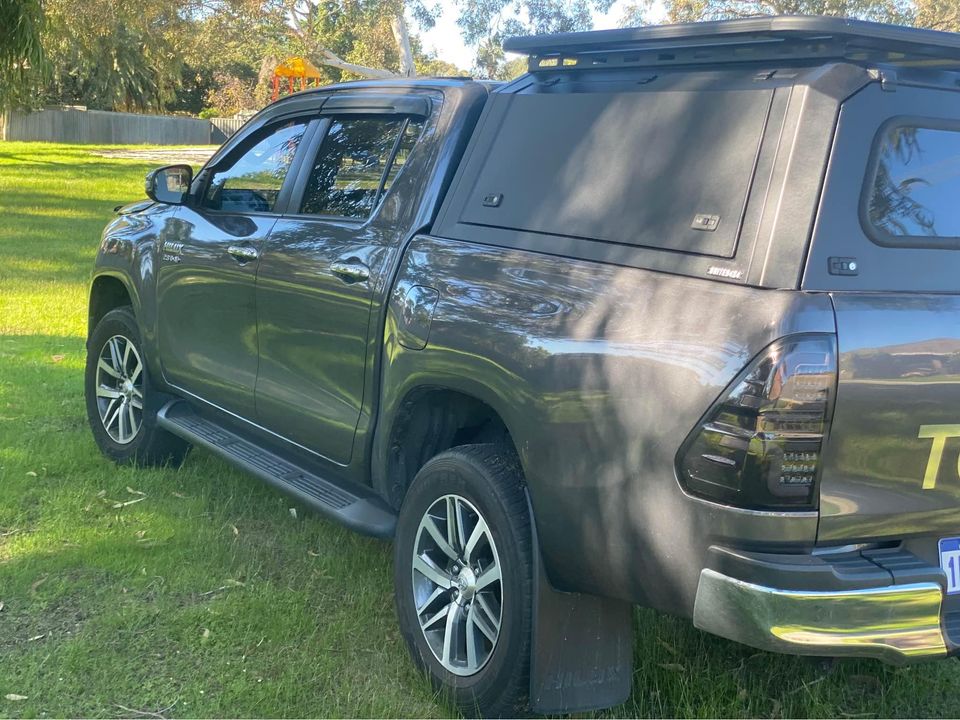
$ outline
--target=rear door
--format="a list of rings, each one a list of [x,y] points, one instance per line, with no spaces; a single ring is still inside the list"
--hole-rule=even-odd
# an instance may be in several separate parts
[[[960,94],[954,91],[902,86],[889,93],[872,84],[843,106],[803,288],[832,291],[838,329],[839,375],[835,411],[821,479],[819,540],[834,541],[960,535]]]
[[[402,171],[414,155],[430,104],[422,97],[360,94],[333,96],[325,103],[322,125],[306,154],[300,179],[292,197],[290,212],[277,222],[264,249],[257,280],[257,310],[260,358],[256,389],[257,418],[265,428],[344,466],[350,461],[365,390],[365,372],[371,347],[371,303],[376,292],[384,292],[389,259],[398,251],[421,199],[416,185],[410,182],[406,191],[396,187],[404,177]]]

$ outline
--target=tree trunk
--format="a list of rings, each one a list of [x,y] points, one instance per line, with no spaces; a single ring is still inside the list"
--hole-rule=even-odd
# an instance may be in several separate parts
[[[416,71],[407,27],[405,19],[401,11],[392,21],[392,28],[400,59],[400,76],[411,77],[416,76]]]
[[[386,79],[397,77],[397,74],[385,69],[373,68],[352,63],[345,61],[327,49],[321,48],[317,60],[321,64],[347,71],[367,78]]]

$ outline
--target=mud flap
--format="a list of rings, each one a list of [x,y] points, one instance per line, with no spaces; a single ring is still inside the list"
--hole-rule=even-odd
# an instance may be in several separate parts
[[[531,505],[530,510],[535,570],[534,604],[530,678],[530,710],[542,714],[562,714],[607,708],[626,702],[632,687],[633,623],[633,606],[626,602],[577,593],[566,593],[554,589],[546,576],[541,559],[535,521]]]

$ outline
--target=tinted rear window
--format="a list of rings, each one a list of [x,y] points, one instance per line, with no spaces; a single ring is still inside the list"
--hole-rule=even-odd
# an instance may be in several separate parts
[[[897,121],[881,130],[877,137],[866,193],[866,229],[871,239],[881,244],[909,247],[960,247],[960,211],[957,204],[960,199],[960,130],[943,127],[927,127]]]
[[[496,139],[474,185],[459,222],[551,235],[725,257],[734,256],[737,238],[772,95],[769,90],[679,91],[513,95]]]

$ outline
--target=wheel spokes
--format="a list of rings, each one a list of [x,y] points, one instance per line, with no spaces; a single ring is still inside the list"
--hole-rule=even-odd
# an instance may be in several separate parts
[[[101,358],[98,362],[98,368],[112,377],[116,379],[121,379],[121,373],[103,359]]]
[[[446,504],[447,526],[447,541],[450,546],[456,549],[463,547],[458,542],[457,518],[456,499],[452,497],[446,497]]]
[[[453,578],[448,573],[438,567],[430,560],[424,556],[415,556],[413,566],[415,570],[439,587],[446,589],[452,586]]]
[[[122,398],[122,393],[118,390],[113,389],[103,385],[98,385],[96,392],[97,397],[113,399]]]
[[[119,346],[118,337],[109,339],[108,344],[112,367],[119,378],[123,373],[123,364],[121,360],[121,354]]]
[[[453,603],[449,603],[436,613],[424,622],[421,624],[424,631],[428,630],[440,620],[446,618],[450,614]]]
[[[459,611],[459,607],[452,603],[446,617],[446,622],[444,630],[444,635],[441,661],[448,665],[452,665],[452,655],[456,638],[455,635]]]
[[[498,563],[494,559],[494,563],[486,568],[477,576],[476,583],[476,590],[478,593],[493,583],[501,580],[501,575]]]
[[[100,351],[95,378],[95,394],[102,424],[110,438],[121,445],[131,442],[140,431],[144,402],[142,383],[143,365],[135,343],[122,335],[115,335],[107,340]]]
[[[142,371],[142,362],[138,356],[134,358],[136,363],[133,370],[129,375],[130,381],[136,383]]]
[[[471,616],[475,625],[487,638],[492,643],[496,642],[500,627],[500,620],[499,615],[493,612],[486,600],[479,594],[474,597],[474,602],[471,607]]]
[[[435,520],[428,514],[424,519],[423,526],[437,545],[437,546],[446,556],[452,560],[457,560],[458,556],[455,550],[444,536],[437,525]]]
[[[479,517],[469,537],[464,544],[464,557],[467,562],[472,562],[473,553],[477,548],[479,541],[487,536],[488,530],[484,520]]]
[[[423,516],[415,540],[413,563],[413,588],[417,618],[429,646],[437,659],[447,670],[462,676],[477,673],[490,658],[499,638],[502,614],[502,577],[499,559],[490,528],[476,507],[463,497],[451,494],[437,499]]]

